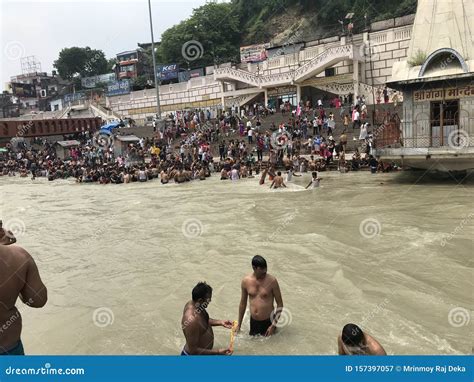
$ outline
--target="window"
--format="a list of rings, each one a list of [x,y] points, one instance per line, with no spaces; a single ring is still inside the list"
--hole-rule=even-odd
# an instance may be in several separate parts
[[[451,100],[449,101],[441,101],[431,102],[431,121],[430,125],[431,129],[431,141],[430,146],[435,147],[445,146],[449,144],[448,138],[451,133],[459,128],[459,100]]]
[[[325,69],[325,77],[331,77],[335,75],[335,68],[329,68]]]

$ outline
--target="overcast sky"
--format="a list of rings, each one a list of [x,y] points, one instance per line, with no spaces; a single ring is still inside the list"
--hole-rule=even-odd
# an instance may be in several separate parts
[[[103,50],[107,58],[115,57],[116,53],[137,48],[137,42],[151,42],[149,25],[148,0],[83,0],[79,1],[69,0],[0,0],[0,25],[1,61],[0,69],[2,90],[11,77],[21,73],[20,56],[35,56],[41,64],[41,70],[50,73],[61,49],[65,47],[77,46],[82,47],[88,46]],[[163,31],[191,15],[193,9],[205,4],[207,0],[152,0],[152,6],[155,40],[158,41]]]

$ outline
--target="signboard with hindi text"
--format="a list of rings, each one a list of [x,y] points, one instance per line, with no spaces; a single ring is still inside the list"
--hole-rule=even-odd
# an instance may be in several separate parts
[[[452,88],[438,89],[426,89],[418,90],[413,92],[413,97],[415,102],[431,101],[452,100],[467,97],[474,97],[474,87],[469,85],[465,86],[461,86]]]
[[[107,91],[106,95],[109,96],[114,96],[126,94],[130,93],[131,89],[130,82],[129,80],[121,80],[119,81],[115,81],[111,83],[107,86]]]

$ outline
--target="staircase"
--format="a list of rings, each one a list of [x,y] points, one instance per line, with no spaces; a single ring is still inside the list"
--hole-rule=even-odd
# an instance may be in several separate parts
[[[245,105],[251,101],[258,96],[262,92],[257,92],[259,93],[248,94],[233,98],[227,98],[225,101],[225,106],[227,107],[231,107],[235,105],[240,106],[238,107]]]
[[[234,80],[249,84],[258,87],[270,87],[282,85],[299,81],[303,81],[320,73],[328,67],[332,66],[340,61],[352,59],[356,48],[351,44],[332,47],[327,49],[297,69],[282,73],[278,73],[265,75],[261,75],[242,70],[229,67],[215,69],[214,74],[215,80]]]
[[[122,116],[115,112],[111,110],[106,109],[102,106],[99,104],[89,101],[87,103],[89,108],[92,112],[95,117],[100,117],[104,121],[108,123],[118,120],[122,119]]]

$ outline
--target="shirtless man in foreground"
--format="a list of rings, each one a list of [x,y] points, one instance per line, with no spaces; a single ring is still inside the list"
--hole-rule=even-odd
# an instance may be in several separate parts
[[[44,306],[47,301],[47,290],[40,277],[38,269],[35,262],[29,253],[22,248],[16,245],[12,245],[15,241],[11,232],[6,232],[3,228],[0,220],[0,355],[25,355],[21,338],[22,322],[21,315],[15,305],[18,297],[27,305],[34,308],[39,308]]]
[[[250,299],[250,335],[257,335],[270,336],[274,334],[276,329],[278,320],[283,309],[283,302],[279,285],[277,279],[273,276],[267,273],[267,264],[265,259],[258,255],[252,258],[253,273],[244,277],[241,284],[241,299],[239,307],[239,317],[237,330],[240,331],[247,305],[247,299]],[[275,300],[278,308],[274,311],[274,300]]]
[[[270,184],[270,189],[273,188],[277,188],[284,187],[286,188],[283,178],[281,174],[281,171],[277,171],[277,176],[275,176],[271,185]]]
[[[338,336],[338,355],[386,355],[385,350],[379,342],[367,333],[364,333],[361,328],[354,324],[346,324],[344,327],[340,336]]]
[[[233,322],[228,320],[219,320],[211,319],[206,309],[211,301],[212,295],[212,288],[204,282],[200,282],[192,289],[192,300],[186,303],[184,309],[181,323],[183,332],[186,339],[186,343],[182,351],[181,355],[231,355],[232,351],[229,348],[225,349],[213,350],[214,340],[214,335],[212,326],[222,326],[229,329],[233,327]]]

